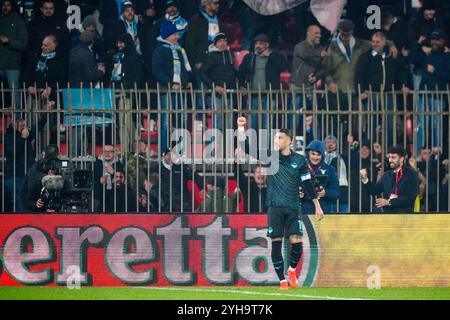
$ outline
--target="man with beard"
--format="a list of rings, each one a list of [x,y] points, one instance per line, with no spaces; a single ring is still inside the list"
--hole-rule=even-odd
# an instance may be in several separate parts
[[[117,213],[136,212],[137,202],[137,197],[135,191],[129,187],[127,187],[127,183],[125,181],[125,175],[124,170],[120,169],[115,171],[113,181],[114,188],[105,191],[105,206],[106,212],[111,213]]]
[[[376,198],[375,204],[377,208],[381,208],[383,212],[394,213],[413,213],[416,198],[419,193],[419,182],[417,174],[413,169],[405,165],[406,154],[403,148],[399,146],[395,146],[388,149],[388,158],[390,170],[386,171],[378,182],[374,183],[369,181],[367,169],[361,169],[360,174],[364,189],[364,191],[368,192],[373,196],[383,195]]]
[[[297,287],[296,269],[302,252],[302,233],[301,208],[302,204],[299,195],[299,186],[301,181],[305,190],[315,207],[315,215],[318,220],[322,219],[324,214],[311,180],[311,173],[305,157],[294,152],[290,147],[293,138],[291,131],[282,128],[275,137],[273,150],[259,150],[260,154],[265,154],[274,159],[260,160],[262,164],[268,168],[266,202],[268,209],[268,230],[267,235],[271,240],[272,247],[271,252],[272,263],[280,281],[280,290],[288,290],[289,286],[293,289]],[[239,143],[245,142],[246,153],[256,147],[247,141],[245,129],[248,120],[244,117],[239,117],[237,121]],[[289,238],[290,248],[289,285],[285,278],[284,265],[285,265],[282,254],[282,241],[284,237]]]
[[[135,48],[132,37],[129,34],[125,33],[118,37],[117,44],[117,52],[113,58],[114,66],[112,73],[111,81],[119,88],[123,85],[124,89],[133,89],[134,87],[141,88],[143,84],[144,75],[143,72],[143,63]]]

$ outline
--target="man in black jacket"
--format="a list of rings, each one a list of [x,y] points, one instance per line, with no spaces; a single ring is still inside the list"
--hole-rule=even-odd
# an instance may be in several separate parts
[[[95,87],[95,83],[100,80],[105,73],[104,67],[98,66],[96,64],[95,57],[92,51],[92,48],[94,44],[95,33],[87,31],[84,31],[80,36],[80,44],[71,50],[69,60],[69,81],[72,88],[79,88],[83,83],[83,87],[89,88],[91,82]]]
[[[6,131],[4,146],[5,146],[5,155],[6,159],[4,172],[5,180],[5,186],[13,197],[14,205],[14,210],[18,212],[22,211],[22,204],[19,200],[19,198],[24,180],[28,170],[34,163],[34,155],[33,140],[35,140],[32,129],[27,128],[25,120],[21,119],[17,119]]]
[[[170,213],[177,212],[193,212],[195,208],[192,203],[192,193],[188,191],[187,182],[191,180],[196,183],[200,190],[204,190],[204,184],[203,180],[197,173],[193,172],[192,167],[184,164],[175,150],[166,149],[163,155],[161,162],[150,167],[150,172],[158,173],[160,178],[161,206],[161,210],[157,210]]]
[[[117,46],[118,51],[114,58],[114,68],[112,72],[112,76],[111,81],[116,84],[116,88],[120,88],[122,84],[125,89],[133,89],[134,87],[141,88],[143,84],[144,75],[143,72],[143,64],[141,58],[137,53],[132,39],[129,34],[123,34],[118,37]]]
[[[58,49],[64,57],[68,52],[68,47],[69,33],[67,28],[65,19],[58,19],[55,14],[55,2],[52,0],[44,0],[41,5],[39,14],[27,24],[30,42],[28,47],[29,49],[28,54],[32,56],[40,53],[42,42],[46,36],[53,35],[56,37],[59,44]]]
[[[388,153],[389,165],[391,170],[386,171],[381,179],[376,183],[369,181],[367,169],[361,169],[360,174],[363,185],[364,191],[369,193],[373,196],[383,195],[377,198],[375,204],[377,208],[381,208],[383,212],[398,213],[413,213],[416,198],[419,193],[419,183],[417,173],[412,169],[404,164],[406,154],[403,148],[399,146],[389,148]]]
[[[195,70],[199,70],[205,61],[209,45],[213,43],[215,35],[220,31],[219,22],[217,14],[219,10],[219,0],[201,0],[200,12],[195,15],[189,20],[187,33],[186,34],[186,40],[185,45],[189,60],[195,69]]]
[[[214,43],[209,47],[205,62],[200,69],[200,78],[207,88],[213,90],[212,99],[208,99],[208,105],[212,104],[212,108],[217,111],[225,109],[228,127],[232,126],[232,113],[227,110],[227,106],[232,106],[232,95],[226,92],[226,89],[234,89],[236,85],[236,73],[234,67],[234,60],[231,52],[228,46],[227,38],[224,33],[218,33],[214,39]],[[219,114],[214,114],[214,128],[221,130],[223,128],[222,119]],[[224,95],[227,95],[227,104],[224,103]]]
[[[277,91],[281,86],[280,74],[288,69],[288,64],[285,58],[279,53],[270,48],[270,41],[268,35],[260,34],[254,38],[254,52],[245,56],[242,63],[239,68],[238,78],[241,85],[249,86],[251,90],[255,91],[272,89]],[[267,94],[261,94],[262,110],[275,109],[276,107],[272,101],[274,97],[269,98]],[[252,94],[251,108],[254,110],[259,110],[259,93]],[[250,126],[254,128],[258,127],[258,113],[252,113]],[[267,128],[267,117],[263,116],[262,123],[259,128]]]
[[[57,50],[58,42],[55,36],[51,35],[45,37],[42,43],[42,50],[39,54],[35,54],[28,62],[25,68],[24,80],[29,94],[38,98],[38,93],[36,89],[44,89],[42,93],[40,93],[40,98],[55,102],[57,95],[57,86],[63,87],[66,83],[66,66],[62,56]]]
[[[366,107],[373,111],[382,111],[383,104],[379,101],[382,96],[384,100],[384,111],[392,112],[394,107],[394,98],[390,92],[402,89],[405,95],[409,92],[407,85],[408,83],[401,58],[394,58],[390,53],[386,43],[386,36],[381,32],[376,32],[372,37],[372,48],[360,57],[357,65],[355,78],[356,82],[356,87],[360,86],[362,100],[368,100]],[[387,144],[391,146],[394,142],[394,137],[395,133],[393,124],[394,115],[387,113],[387,128],[384,128],[388,134],[387,139]],[[369,135],[365,138],[370,138],[377,134],[375,116],[372,119],[372,136],[366,128],[365,133]],[[375,93],[369,98],[369,92]]]

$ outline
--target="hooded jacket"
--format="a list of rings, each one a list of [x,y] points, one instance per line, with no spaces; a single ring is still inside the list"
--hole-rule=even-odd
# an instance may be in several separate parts
[[[123,34],[118,37],[118,41],[124,42],[125,48],[123,52],[116,53],[119,55],[122,54],[121,61],[121,71],[118,76],[120,77],[119,84],[123,84],[125,89],[133,89],[136,84],[138,89],[142,86],[144,79],[143,68],[143,63],[141,57],[137,53],[132,39],[129,34]]]
[[[321,141],[313,140],[307,147],[305,151],[307,155],[311,151],[315,151],[322,154],[322,161],[317,165],[312,165],[309,160],[309,155],[307,157],[311,173],[313,176],[312,180],[315,186],[315,187],[322,186],[325,190],[326,194],[324,198],[320,198],[319,201],[324,212],[330,212],[339,196],[340,195],[338,178],[335,169],[331,166],[325,163],[325,146]],[[315,212],[315,208],[312,202],[306,194],[302,202],[302,213],[307,214],[311,214]],[[319,176],[327,176],[326,180],[314,179]],[[303,186],[301,182],[300,186]]]
[[[232,54],[229,49],[221,51],[216,47],[212,43],[209,47],[205,62],[202,66],[200,70],[200,77],[202,82],[206,84],[208,88],[212,88],[213,83],[217,86],[225,86],[230,89],[235,88],[236,84],[236,73],[234,67],[234,60]]]

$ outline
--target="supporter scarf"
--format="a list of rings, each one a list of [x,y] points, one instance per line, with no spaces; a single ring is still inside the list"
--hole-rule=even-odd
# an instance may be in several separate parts
[[[353,49],[355,45],[356,41],[354,37],[352,36],[350,40],[349,47],[350,45],[350,57],[348,54],[345,46],[340,37],[340,35],[339,34],[336,38],[336,42],[340,50],[343,54],[347,61],[348,62],[350,63],[353,52]]]
[[[122,52],[118,52],[114,57],[114,67],[112,72],[111,81],[116,82],[118,82],[122,80],[122,66],[124,55],[124,53]]]
[[[42,53],[36,67],[36,71],[41,72],[46,72],[48,69],[47,65],[47,61],[55,57],[56,53],[57,52],[51,52],[46,54]]]
[[[167,14],[166,13],[164,19],[169,22],[170,22],[175,25],[181,38],[182,36],[185,32],[188,25],[188,23],[185,19],[180,16],[179,12],[177,12],[176,15],[172,16],[170,16]]]
[[[205,10],[200,5],[200,12],[205,18],[208,22],[208,39],[211,44],[214,40],[215,35],[220,32],[219,25],[217,15],[216,15],[213,17],[209,16]]]
[[[132,22],[131,23],[124,19],[122,15],[120,18],[125,24],[127,31],[127,33],[131,35],[135,45],[136,51],[140,56],[141,54],[140,43],[138,35],[137,27],[138,21],[138,17],[136,16],[134,16],[134,18]]]
[[[182,70],[179,52],[181,52],[183,59],[184,65],[187,71],[191,71],[192,70],[186,53],[184,49],[178,44],[171,43],[165,40],[158,36],[158,40],[166,44],[162,45],[172,51],[173,61],[173,69],[174,73],[172,82],[181,84],[181,70]]]

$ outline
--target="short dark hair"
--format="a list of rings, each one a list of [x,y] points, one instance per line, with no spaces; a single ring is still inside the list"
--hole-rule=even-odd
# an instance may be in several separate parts
[[[293,136],[292,132],[288,129],[284,128],[282,129],[281,130],[280,128],[279,133],[283,133],[287,135],[291,140],[292,142],[293,140]]]
[[[46,159],[57,158],[59,155],[59,148],[57,145],[53,144],[49,144],[44,150],[44,159]]]
[[[400,156],[401,157],[406,157],[406,152],[403,147],[399,146],[393,146],[389,148],[387,152],[389,154],[396,154]]]
[[[41,3],[41,7],[40,5],[41,9],[43,7],[45,3],[52,3],[55,7],[55,2],[52,0],[43,0]]]

